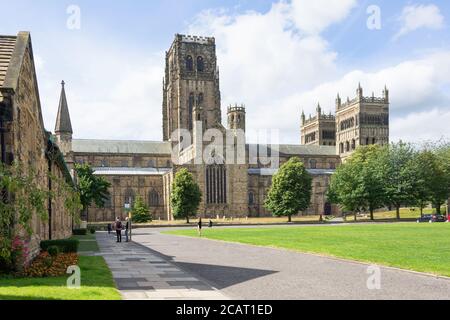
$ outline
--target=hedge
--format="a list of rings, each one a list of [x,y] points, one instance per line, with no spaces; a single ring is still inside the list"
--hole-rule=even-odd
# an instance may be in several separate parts
[[[87,235],[88,230],[86,229],[74,229],[73,231],[73,235]]]
[[[74,239],[74,240],[70,239],[71,240],[67,239],[63,240],[49,240],[41,241],[40,246],[43,251],[47,251],[49,247],[54,246],[55,246],[59,248],[60,252],[67,253],[77,253],[78,251],[79,241]]]

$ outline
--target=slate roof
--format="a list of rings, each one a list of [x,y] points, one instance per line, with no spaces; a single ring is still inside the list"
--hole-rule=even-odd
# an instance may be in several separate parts
[[[131,176],[145,176],[160,175],[164,175],[172,170],[169,168],[132,168],[110,167],[100,167],[96,168],[93,168],[95,175],[108,176],[116,176],[120,175]]]
[[[0,35],[0,86],[1,88],[4,84],[6,76],[14,51],[16,45],[17,37],[15,36],[4,36]]]
[[[138,154],[161,155],[171,155],[171,142],[136,141],[116,140],[92,140],[74,139],[72,142],[72,148],[75,153],[119,154]]]
[[[68,133],[73,134],[68,105],[65,90],[65,84],[63,80],[61,84],[62,86],[60,98],[55,129],[55,133]]]
[[[297,145],[285,144],[281,144],[277,147],[273,146],[272,148],[279,151],[280,154],[291,155],[301,155],[322,156],[337,156],[336,151],[336,147],[332,146],[327,146],[305,145]],[[257,146],[254,144],[247,145],[247,149]],[[267,148],[271,148],[270,144]]]

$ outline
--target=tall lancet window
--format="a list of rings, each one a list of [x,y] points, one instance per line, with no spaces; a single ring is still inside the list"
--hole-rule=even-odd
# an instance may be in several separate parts
[[[208,204],[227,204],[227,171],[225,165],[209,165],[206,170],[206,186],[207,200],[206,198]]]
[[[191,57],[190,55],[186,57],[186,67],[187,71],[193,71],[193,60],[192,55]]]
[[[197,71],[199,72],[203,72],[204,70],[204,61],[203,57],[199,56],[197,58]]]
[[[193,130],[193,111],[194,107],[195,99],[194,93],[191,93],[189,97],[188,106],[188,126],[189,130]]]

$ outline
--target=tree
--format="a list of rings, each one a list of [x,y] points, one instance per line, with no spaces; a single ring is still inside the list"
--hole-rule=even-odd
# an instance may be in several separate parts
[[[137,197],[135,201],[133,206],[132,213],[133,222],[140,223],[144,223],[152,221],[152,219],[149,208],[145,203],[141,197]]]
[[[299,158],[295,157],[287,161],[274,176],[272,180],[272,184],[265,202],[265,206],[268,210],[272,211],[274,216],[288,216],[288,221],[291,222],[291,216],[307,209],[310,205],[312,190],[312,178],[306,170],[304,165]]]
[[[414,200],[413,195],[414,190],[417,186],[417,169],[414,165],[415,152],[411,145],[401,142],[387,146],[381,151],[381,155],[379,159],[379,164],[384,173],[384,185],[386,196],[386,205],[393,206],[396,208],[396,218],[400,220],[400,206],[405,205],[412,204]]]
[[[76,164],[75,167],[77,178],[78,188],[80,195],[81,204],[88,220],[88,209],[93,203],[100,208],[103,208],[110,195],[109,189],[111,185],[108,181],[101,177],[94,175],[94,171],[89,165],[85,164]]]
[[[355,212],[368,209],[370,213],[371,220],[374,220],[374,210],[380,208],[383,204],[385,199],[384,178],[384,169],[379,160],[383,150],[380,146],[376,145],[359,147],[346,162],[339,167],[331,180],[328,196],[330,201],[338,204],[345,210],[349,210]]]
[[[194,180],[193,175],[189,173],[187,169],[183,168],[176,173],[172,188],[171,197],[171,203],[173,214],[175,219],[186,219],[187,223],[189,223],[189,218],[197,216],[197,212],[202,196],[200,189],[198,185]]]

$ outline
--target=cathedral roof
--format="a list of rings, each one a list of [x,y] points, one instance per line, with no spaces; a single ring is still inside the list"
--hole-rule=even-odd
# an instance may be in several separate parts
[[[17,36],[1,36],[0,34],[0,87],[4,86],[6,75],[10,65],[16,44],[17,40]]]
[[[169,168],[132,168],[110,167],[100,167],[98,168],[94,168],[94,175],[109,176],[107,175],[118,176],[122,175],[127,176],[145,176],[160,175],[164,175],[172,170]]]
[[[170,155],[172,151],[170,142],[137,141],[117,140],[90,140],[74,139],[72,142],[72,148],[74,153],[89,153],[112,154],[140,154],[163,155]]]
[[[63,80],[61,84],[62,86],[58,110],[56,124],[55,129],[55,133],[68,133],[72,134],[73,133],[70,116],[67,101],[65,90],[65,84]]]
[[[306,155],[317,156],[336,156],[336,146],[328,146],[306,145],[297,145],[285,144],[281,144],[277,147],[279,148],[273,147],[276,150],[278,150],[280,154],[291,155],[297,155],[302,156]],[[250,148],[255,147],[254,143],[247,146]]]

